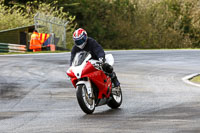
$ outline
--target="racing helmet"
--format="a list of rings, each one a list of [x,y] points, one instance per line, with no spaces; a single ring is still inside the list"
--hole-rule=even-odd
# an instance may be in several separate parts
[[[87,42],[87,37],[88,39],[87,34],[87,33],[84,29],[80,28],[76,30],[73,34],[73,38],[75,45],[81,49],[83,49],[85,46]]]

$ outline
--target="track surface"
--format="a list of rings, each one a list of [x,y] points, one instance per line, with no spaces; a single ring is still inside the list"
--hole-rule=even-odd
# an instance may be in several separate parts
[[[200,88],[184,83],[181,78],[190,74],[200,72],[200,50],[164,50],[142,51],[121,51],[107,52],[113,54],[115,59],[115,63],[114,67],[122,86],[123,92],[123,103],[119,110],[113,110],[106,106],[97,107],[93,115],[85,115],[80,109],[75,96],[75,92],[66,76],[65,72],[68,68],[70,55],[69,53],[36,55],[0,56],[0,133],[42,133],[57,132],[62,133],[66,132],[73,133],[92,133],[96,132],[109,133],[133,132],[164,133],[176,133],[200,132]]]

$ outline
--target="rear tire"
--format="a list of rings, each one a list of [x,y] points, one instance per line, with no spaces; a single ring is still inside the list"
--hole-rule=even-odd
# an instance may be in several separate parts
[[[115,109],[119,107],[121,105],[122,101],[122,93],[121,88],[120,86],[117,90],[113,90],[115,89],[114,87],[110,96],[112,98],[108,101],[107,105],[113,109]]]
[[[77,90],[76,94],[79,105],[83,111],[84,112],[87,114],[92,114],[94,112],[95,108],[95,101],[94,94],[91,95],[93,95],[92,98],[89,97],[87,93],[87,90],[85,85],[79,85],[77,86]],[[93,90],[92,91],[93,93]]]

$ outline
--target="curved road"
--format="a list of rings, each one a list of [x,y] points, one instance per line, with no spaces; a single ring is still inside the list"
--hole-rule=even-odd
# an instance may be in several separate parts
[[[140,50],[136,51],[119,51],[107,52],[113,54],[115,59],[115,70],[120,80],[123,91],[123,103],[119,110],[113,110],[106,106],[97,107],[93,115],[85,115],[80,109],[75,96],[75,92],[66,76],[65,72],[69,64],[70,53],[52,54],[28,55],[16,55],[0,56],[0,133],[47,133],[51,132],[62,133],[66,132],[71,133],[106,133],[128,133],[132,132],[163,133],[176,133],[200,132],[200,88],[184,83],[181,78],[191,74],[200,72],[200,50]]]

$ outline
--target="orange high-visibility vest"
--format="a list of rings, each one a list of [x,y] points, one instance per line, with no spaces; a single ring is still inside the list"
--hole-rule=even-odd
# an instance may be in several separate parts
[[[39,34],[37,32],[33,32],[33,34],[31,36],[30,46],[29,49],[37,49],[42,47],[41,40],[40,42]]]

